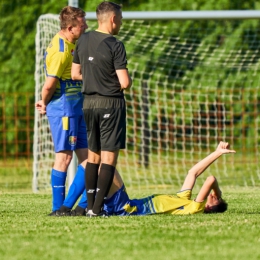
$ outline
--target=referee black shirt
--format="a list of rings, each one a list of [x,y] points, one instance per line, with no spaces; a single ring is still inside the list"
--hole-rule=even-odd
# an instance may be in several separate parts
[[[125,48],[122,42],[118,40],[113,36],[109,34],[98,31],[91,31],[81,35],[77,43],[76,49],[74,53],[73,63],[80,64],[83,78],[83,82],[82,93],[86,95],[97,95],[111,97],[124,97],[123,91],[120,91],[121,86],[116,73],[116,70],[123,69],[127,69],[127,61]]]

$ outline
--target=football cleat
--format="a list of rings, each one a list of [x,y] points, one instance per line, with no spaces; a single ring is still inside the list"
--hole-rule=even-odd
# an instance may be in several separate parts
[[[54,211],[49,214],[48,216],[53,216],[57,217],[66,216],[71,216],[71,209],[65,206],[61,206],[59,210]]]
[[[71,216],[86,216],[86,211],[82,208],[78,206],[73,210],[71,210]]]
[[[48,216],[56,216],[56,211],[54,211],[50,213],[49,212]]]
[[[104,210],[97,214],[93,213],[93,211],[92,210],[88,210],[86,214],[86,217],[90,218],[97,217],[102,217],[107,218],[108,216],[107,212],[105,211]]]

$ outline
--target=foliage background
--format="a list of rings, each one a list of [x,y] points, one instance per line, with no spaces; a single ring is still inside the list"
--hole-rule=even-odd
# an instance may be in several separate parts
[[[36,21],[41,14],[50,13],[58,14],[62,7],[66,6],[69,1],[38,0],[18,0],[14,1],[0,0],[0,78],[0,93],[17,93],[19,97],[17,100],[19,112],[15,124],[11,120],[4,125],[1,121],[2,117],[14,114],[12,97],[8,97],[5,104],[0,111],[0,159],[2,150],[1,140],[6,139],[11,142],[17,139],[24,140],[30,134],[30,151],[32,151],[34,105],[34,97],[35,45]],[[202,60],[204,50],[199,49],[188,52],[185,58],[176,58],[175,51],[181,51],[183,47],[179,44],[173,51],[168,50],[166,46],[162,53],[156,48],[152,54],[147,51],[149,62],[141,56],[139,47],[136,41],[130,44],[126,35],[123,42],[128,45],[126,50],[135,54],[131,58],[133,62],[129,67],[138,63],[134,78],[136,83],[128,100],[132,100],[136,98],[136,102],[128,112],[133,118],[129,125],[128,131],[133,137],[128,144],[128,151],[135,149],[134,153],[140,155],[142,151],[145,140],[142,126],[144,121],[139,109],[144,95],[141,91],[142,81],[149,79],[155,80],[149,86],[154,91],[150,95],[149,105],[153,103],[159,93],[164,93],[164,89],[173,82],[177,82],[183,86],[182,90],[189,90],[200,84],[206,84],[212,79],[205,76],[206,72],[210,72],[210,68],[188,67],[190,63],[190,54],[195,53]],[[189,141],[194,136],[193,129],[183,128],[193,124],[193,118],[201,118],[201,122],[198,122],[199,136],[209,135],[215,140],[207,139],[210,144],[215,144],[216,135],[222,136],[220,127],[214,127],[207,133],[208,118],[203,118],[202,113],[209,115],[210,107],[203,106],[199,107],[205,100],[200,100],[196,105],[192,103],[192,108],[198,110],[200,114],[192,114],[189,109],[185,109],[185,120],[178,114],[172,115],[170,104],[167,110],[161,110],[156,106],[150,108],[150,113],[148,129],[152,140],[152,147],[161,147],[165,152],[168,148],[166,156],[175,149],[183,153],[183,142],[177,143],[178,139],[185,138]],[[258,20],[247,20],[237,22],[225,23],[225,21],[217,23],[201,21],[161,22],[166,29],[170,39],[174,41],[178,37],[185,39],[186,35],[193,41],[184,46],[187,50],[191,47],[193,42],[199,43],[214,40],[219,31],[226,30],[230,36],[229,47],[233,45],[243,53],[248,50],[252,53],[259,49],[260,37]],[[123,11],[172,10],[255,10],[260,9],[260,1],[224,0],[215,1],[211,0],[178,0],[174,1],[170,0],[118,0],[123,6]],[[260,106],[254,107],[246,101],[259,98],[260,92],[252,95],[249,91],[242,100],[235,100],[246,105],[243,116],[241,116],[241,106],[234,105],[232,109],[234,117],[227,119],[237,126],[235,135],[238,149],[246,152],[246,141],[252,149],[258,150],[257,146],[260,141],[254,138],[254,130],[260,128],[254,116],[259,114]],[[236,88],[240,91],[242,85],[233,86],[234,82],[243,82],[247,80],[247,84],[252,84],[248,80],[254,74],[255,70],[242,71],[237,74],[235,70],[223,69],[219,66],[220,73],[215,76],[214,83],[220,78],[220,81],[228,93],[229,87]],[[26,107],[27,99],[22,99],[21,93],[31,93],[29,113],[31,133],[21,131],[21,126],[25,127],[27,123],[21,119],[24,111],[19,105]],[[178,93],[178,88],[174,87],[174,105],[181,107],[182,100],[186,98],[185,102],[189,102],[194,96]],[[99,0],[87,1],[80,0],[78,5],[87,12],[94,12]],[[157,27],[152,25],[147,36],[148,42],[151,47],[153,43],[149,37],[152,33],[155,41],[161,30],[159,22]],[[214,92],[214,84],[209,95],[207,88],[199,91],[209,99],[205,102],[215,102],[215,96],[219,94]],[[158,137],[165,140],[175,141],[174,147],[167,148],[165,143],[157,143]],[[221,95],[221,102],[225,104],[227,111],[234,100],[225,102],[226,95],[223,91]],[[7,145],[9,154],[15,155],[17,151],[13,145]],[[21,144],[17,150],[22,153],[28,148],[27,144]],[[165,137],[165,125],[173,127],[168,131],[171,136]],[[258,63],[260,55],[256,55],[251,67],[258,68],[253,63]],[[203,147],[203,140],[196,143],[199,150]],[[240,55],[238,59],[233,58],[235,68],[239,62]],[[160,71],[161,64],[165,64],[165,60],[170,62]],[[255,164],[258,159],[254,159],[255,154],[249,156]],[[6,136],[1,135],[2,128],[8,132]],[[206,55],[204,60],[210,63],[210,58]],[[133,27],[130,32],[134,35],[136,27]],[[193,141],[188,148],[197,146]],[[164,38],[159,44],[164,47]],[[0,107],[4,103],[0,96]],[[239,93],[236,98],[239,99],[243,93]],[[164,84],[165,77],[167,75],[167,84]],[[225,137],[229,136],[227,127]],[[186,80],[181,77],[185,72]],[[153,57],[158,58],[156,64]],[[255,80],[256,88],[259,81]],[[164,53],[171,54],[164,57]],[[249,90],[255,89],[251,85]],[[190,29],[194,29],[192,35]],[[156,82],[162,82],[161,86]],[[230,49],[226,48],[227,54]],[[152,74],[150,68],[154,69]],[[172,100],[168,98],[169,104]],[[212,52],[211,48],[208,53]],[[171,163],[168,158],[167,162]]]
[[[0,0],[0,18],[1,16],[0,29],[0,79],[0,92],[23,92],[34,91],[35,48],[35,35],[36,21],[41,14],[48,13],[59,13],[62,7],[68,4],[68,0]],[[256,1],[250,0],[246,1],[242,0],[196,0],[192,1],[188,0],[178,0],[174,1],[168,0],[119,0],[114,2],[122,4],[125,11],[141,11],[156,10],[158,11],[169,10],[253,10],[260,9],[260,1]],[[93,12],[100,1],[94,0],[95,1],[79,0],[79,6],[87,12],[89,11]]]

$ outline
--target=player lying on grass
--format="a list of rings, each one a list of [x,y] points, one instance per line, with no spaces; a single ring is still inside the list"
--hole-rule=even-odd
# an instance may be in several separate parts
[[[222,194],[216,178],[212,176],[207,177],[197,196],[193,201],[191,198],[192,190],[198,177],[216,160],[223,154],[234,153],[236,152],[234,150],[230,150],[227,142],[220,142],[216,150],[192,167],[189,171],[186,177],[183,185],[180,191],[175,195],[153,195],[139,199],[129,199],[128,195],[121,177],[119,173],[115,173],[115,177],[104,205],[104,210],[110,215],[128,216],[129,215],[143,215],[158,214],[162,213],[167,214],[176,214],[180,215],[200,213],[215,213],[227,211],[227,203],[221,198]],[[82,201],[87,199],[86,197],[82,197]]]

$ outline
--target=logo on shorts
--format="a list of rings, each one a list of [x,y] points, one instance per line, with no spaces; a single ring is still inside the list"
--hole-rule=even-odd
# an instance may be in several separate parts
[[[105,118],[109,118],[110,116],[110,114],[106,114],[102,117]]]
[[[76,145],[77,141],[77,136],[69,136],[69,144],[73,146]]]
[[[93,61],[94,59],[94,57],[89,57],[88,59],[89,61]]]

